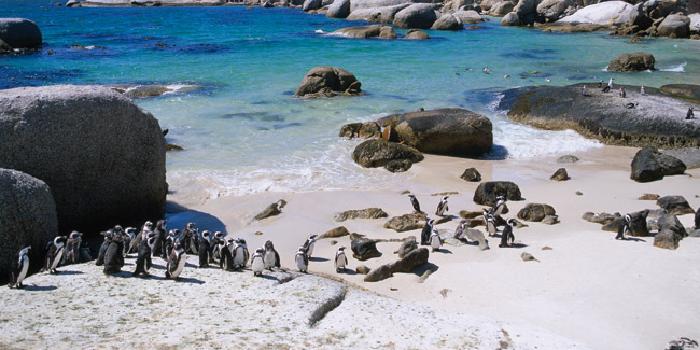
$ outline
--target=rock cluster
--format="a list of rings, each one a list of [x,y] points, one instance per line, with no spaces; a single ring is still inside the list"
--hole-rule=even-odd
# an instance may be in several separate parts
[[[315,67],[308,71],[305,75],[300,85],[297,89],[295,94],[299,97],[332,97],[341,94],[353,96],[361,94],[361,84],[353,74],[341,68],[331,67]]]

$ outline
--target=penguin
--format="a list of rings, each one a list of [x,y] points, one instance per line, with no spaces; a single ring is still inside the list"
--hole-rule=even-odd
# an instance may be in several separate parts
[[[438,251],[442,245],[442,241],[438,233],[438,229],[433,229],[432,235],[430,237],[430,244],[433,252]]]
[[[225,249],[226,243],[224,239],[224,234],[220,231],[216,231],[213,236],[211,243],[210,263],[220,264],[221,260],[221,252],[224,247]]]
[[[501,195],[497,196],[496,197],[496,201],[492,211],[494,214],[494,216],[498,216],[502,215],[505,208],[506,198],[505,196]]]
[[[611,87],[608,85],[607,85],[603,87],[602,90],[603,93],[609,93],[611,91]]]
[[[426,217],[426,221],[421,233],[421,245],[429,245],[430,243],[430,238],[433,228],[434,221]]]
[[[347,258],[345,252],[345,247],[340,247],[336,252],[334,261],[335,263],[336,272],[341,273],[339,272],[345,271],[346,268],[348,263]]]
[[[624,87],[625,86],[621,86],[619,90],[619,97],[622,98],[626,98],[626,91]]]
[[[279,255],[274,246],[272,242],[268,240],[265,242],[264,249],[264,264],[266,269],[271,270],[276,267],[280,268],[281,265]]]
[[[513,226],[515,225],[515,220],[511,219],[507,221],[507,222],[503,229],[501,236],[501,241],[499,245],[499,248],[506,248],[511,247],[514,242]]]
[[[485,66],[482,70],[483,73],[486,74],[490,74],[491,72],[491,70],[487,67],[489,66]]]
[[[298,270],[305,273],[308,272],[308,258],[307,253],[304,247],[299,247],[299,248],[295,256],[295,262]]]
[[[209,263],[210,243],[210,233],[207,229],[202,232],[202,236],[199,240],[198,250],[199,260],[199,268],[207,268]]]
[[[67,237],[65,236],[56,236],[53,240],[48,242],[45,253],[45,270],[52,274],[57,272],[57,268],[61,260],[65,250],[65,244]]]
[[[31,245],[20,250],[18,253],[16,261],[16,266],[12,269],[10,281],[8,285],[11,289],[17,288],[18,289],[22,289],[23,285],[22,283],[27,276],[29,267],[30,260],[28,255],[31,248]]]
[[[116,273],[121,271],[121,269],[124,265],[124,258],[123,254],[124,248],[124,238],[122,235],[114,234],[106,252],[105,251],[103,272],[106,274]]]
[[[234,268],[233,259],[234,240],[230,239],[226,240],[222,239],[220,251],[220,261],[219,265],[221,269],[225,269],[227,271],[233,271]]]
[[[609,81],[607,86],[611,89],[613,89],[614,88],[613,83],[614,79],[611,77]]]
[[[80,248],[82,241],[80,232],[73,230],[69,236],[66,245],[66,250],[65,259],[67,264],[76,264],[80,262]]]
[[[163,256],[164,243],[167,236],[167,231],[165,225],[165,220],[159,220],[156,225],[153,231],[156,235],[156,239],[154,240],[154,244],[152,250],[152,254],[155,258],[155,256]]]
[[[468,220],[465,219],[461,220],[457,226],[457,227],[453,236],[456,239],[462,239],[464,238],[467,221]]]
[[[234,269],[242,269],[246,267],[249,259],[249,254],[246,241],[243,239],[238,239],[234,241],[234,247],[232,255],[233,255],[233,265]]]
[[[631,221],[631,217],[628,213],[624,218],[624,223],[621,225],[619,225],[617,234],[615,238],[617,240],[626,240],[625,235],[628,234],[630,227]]]
[[[169,255],[167,264],[165,274],[166,279],[178,280],[186,264],[187,255],[183,246],[180,240],[176,240],[173,245],[173,248]]]
[[[145,275],[145,276],[149,275],[149,271],[151,267],[152,263],[151,257],[152,253],[152,248],[154,244],[156,237],[156,233],[147,230],[148,234],[141,237],[138,249],[138,254],[136,262],[136,268],[134,272],[133,271],[133,276]]]
[[[420,204],[418,200],[415,195],[411,194],[408,195],[413,208],[414,209],[416,213],[421,213]]]
[[[645,88],[642,84],[641,86],[640,89],[640,93],[643,97],[644,96],[646,95]]]
[[[587,97],[590,95],[588,94],[586,85],[583,85],[582,90],[582,96]]]
[[[484,217],[486,221],[486,226],[489,237],[493,237],[496,233],[495,217],[492,212],[492,210],[484,209]]]
[[[164,243],[163,258],[163,259],[167,261],[171,251],[173,249],[175,241],[177,240],[180,235],[180,231],[178,229],[174,229],[169,231],[165,241]]]
[[[98,251],[98,254],[96,260],[96,265],[101,267],[104,263],[104,257],[107,250],[111,242],[112,238],[112,234],[111,230],[108,230],[108,231],[101,233],[104,237],[103,242],[100,247]]]
[[[318,235],[313,234],[315,235],[310,235],[306,241],[303,246],[305,250],[308,257],[312,257],[315,242],[318,236]]]
[[[449,196],[444,196],[442,200],[441,199],[437,207],[435,215],[441,216],[445,216],[445,212],[449,211],[448,204],[448,200]]]
[[[690,107],[687,112],[686,117],[686,119],[695,119],[694,110],[694,108]]]
[[[186,226],[183,231],[184,238],[183,243],[185,251],[194,254],[198,254],[197,240],[198,238],[198,232],[195,224],[190,222],[186,224]]]
[[[141,233],[137,231],[137,229],[133,227],[127,227],[124,231],[124,245],[125,249],[124,254],[126,256],[134,252],[138,252],[140,244],[141,237]]]
[[[265,250],[261,248],[260,248],[255,251],[255,252],[252,257],[251,264],[251,268],[253,271],[253,275],[256,277],[262,276],[263,271],[265,267],[265,263],[264,259],[265,255]]]
[[[700,229],[700,209],[699,207],[695,215],[695,229]]]

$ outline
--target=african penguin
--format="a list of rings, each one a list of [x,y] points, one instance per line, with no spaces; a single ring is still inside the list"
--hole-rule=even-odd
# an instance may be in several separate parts
[[[124,254],[125,256],[134,252],[138,252],[141,237],[141,233],[137,229],[133,227],[127,227],[124,231],[124,245],[125,249]]]
[[[299,247],[299,248],[295,256],[295,261],[297,268],[300,272],[307,272],[308,270],[308,257],[306,251],[303,247]]]
[[[80,248],[82,240],[80,232],[73,230],[69,236],[66,245],[66,262],[69,264],[76,264],[80,262]]]
[[[57,272],[57,268],[61,260],[65,250],[65,244],[67,237],[65,236],[56,236],[53,240],[48,242],[45,253],[46,253],[46,257],[45,270],[52,274]]]
[[[304,248],[308,257],[312,257],[314,245],[318,235],[313,234],[315,235],[310,235],[304,244]]]
[[[112,239],[105,253],[104,259],[104,263],[103,272],[106,274],[110,274],[120,272],[122,267],[124,266],[124,258],[123,254],[124,248],[124,237],[121,235],[115,234]]]
[[[104,257],[107,250],[111,242],[112,238],[112,234],[111,230],[108,230],[108,231],[101,233],[104,237],[103,242],[100,247],[98,253],[96,260],[96,265],[101,267],[104,263]]]
[[[442,242],[437,229],[433,229],[432,236],[431,234],[430,240],[430,244],[433,252],[437,251],[441,248]]]
[[[213,236],[211,244],[210,263],[215,263],[217,264],[221,262],[221,250],[225,247],[226,243],[224,239],[223,240],[224,234],[220,231],[216,231]]]
[[[411,194],[408,195],[412,206],[416,213],[421,213],[420,204],[418,200],[415,195]]]
[[[695,229],[700,229],[700,209],[699,207],[695,215]]]
[[[345,252],[345,247],[340,247],[336,252],[334,261],[335,263],[336,272],[340,272],[345,271],[346,268],[348,263],[347,258]]]
[[[492,211],[495,217],[496,216],[502,215],[505,208],[506,197],[502,195],[498,195],[500,196],[496,196],[496,201]]]
[[[156,233],[149,230],[147,236],[142,236],[139,244],[135,270],[132,276],[148,275],[152,264],[151,258],[153,245],[156,238]]]
[[[164,220],[159,220],[156,224],[155,228],[152,231],[156,234],[156,238],[152,250],[152,256],[163,256],[164,243],[167,236],[167,233]]]
[[[173,229],[168,232],[168,235],[164,243],[163,255],[163,259],[167,261],[172,249],[173,249],[174,243],[178,238],[180,235],[180,231],[177,229]]]
[[[429,245],[430,243],[430,237],[432,233],[434,221],[426,217],[426,221],[421,233],[421,245]]]
[[[18,253],[17,259],[15,260],[16,264],[12,270],[11,275],[9,286],[11,288],[15,288],[20,289],[24,287],[22,283],[27,276],[30,261],[28,253],[32,246],[28,246],[28,247],[21,249]]]
[[[488,234],[489,237],[493,237],[496,233],[495,218],[491,210],[485,209],[484,210],[484,217],[486,221],[486,226]]]
[[[257,277],[262,275],[263,271],[265,267],[265,263],[264,258],[265,254],[265,250],[261,248],[260,248],[255,251],[255,252],[252,257],[251,264],[251,268],[253,271],[253,275]]]
[[[268,240],[265,242],[264,249],[265,254],[264,259],[265,268],[271,270],[275,267],[280,268],[281,265],[278,252],[276,250],[272,242]]]
[[[196,227],[194,223],[187,223],[185,229],[183,230],[184,238],[183,244],[185,251],[189,253],[198,254],[197,239],[198,241],[198,232]]]
[[[246,241],[242,239],[238,239],[234,241],[234,247],[232,255],[233,255],[233,261],[234,269],[242,269],[246,267],[248,262],[249,254]]]
[[[631,220],[631,216],[628,214],[624,216],[624,220],[623,224],[618,226],[618,229],[617,234],[615,238],[617,240],[625,240],[625,234],[628,234],[630,229]]]
[[[220,268],[224,269],[228,271],[233,271],[234,267],[233,258],[233,253],[235,246],[233,239],[223,240],[222,238],[222,242],[220,250]]]
[[[448,204],[448,196],[444,196],[442,200],[441,199],[437,207],[436,212],[435,214],[439,216],[444,216],[445,214],[445,212],[449,211]]]
[[[168,258],[168,260],[165,273],[165,277],[168,279],[178,280],[186,264],[187,255],[180,240],[176,240],[173,245],[173,248]]]
[[[511,219],[507,221],[507,222],[503,229],[501,236],[501,241],[499,245],[500,248],[506,248],[511,247],[514,242],[513,226],[515,225],[515,220]]]
[[[199,267],[204,268],[208,267],[209,262],[210,244],[210,233],[207,229],[202,232],[202,236],[199,240],[198,252],[199,260]]]

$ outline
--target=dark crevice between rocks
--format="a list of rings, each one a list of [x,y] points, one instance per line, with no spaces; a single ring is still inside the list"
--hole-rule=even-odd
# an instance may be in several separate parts
[[[348,290],[347,286],[342,285],[340,293],[330,298],[323,301],[320,306],[313,311],[309,319],[309,326],[314,327],[322,320],[323,320],[328,313],[334,310],[341,305],[341,303],[345,300]]]

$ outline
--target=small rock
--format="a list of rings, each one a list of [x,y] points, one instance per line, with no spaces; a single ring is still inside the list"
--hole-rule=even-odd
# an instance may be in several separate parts
[[[260,236],[263,235],[263,232],[261,231],[257,231],[253,234],[256,236]]]
[[[430,277],[430,276],[433,272],[433,270],[426,270],[419,278],[419,283],[422,283]]]
[[[578,160],[579,162],[579,158],[573,155],[565,155],[563,156],[562,156],[557,159],[557,163],[562,164],[572,164],[577,162]]]
[[[166,145],[166,152],[175,151],[182,151],[185,149],[181,146],[176,144],[168,143]]]
[[[404,39],[409,40],[426,40],[430,38],[428,34],[425,32],[421,30],[417,29],[411,29],[406,32]]]
[[[348,236],[350,233],[347,228],[343,226],[340,226],[329,230],[321,235],[320,235],[319,239],[333,238],[337,238],[341,237]]]
[[[275,216],[281,214],[281,210],[285,205],[286,207],[286,201],[282,199],[278,201],[269,205],[265,210],[258,214],[254,217],[255,220],[260,221],[267,218],[271,216]]]
[[[362,279],[366,282],[375,282],[387,279],[393,276],[391,265],[380,265],[380,266],[369,271],[367,275]]]
[[[412,236],[409,237],[403,241],[399,248],[395,253],[398,254],[398,258],[403,258],[409,253],[414,250],[418,249],[418,245],[416,237]]]
[[[660,198],[661,197],[657,194],[651,194],[647,193],[645,194],[644,194],[637,199],[642,200],[656,200]]]
[[[550,180],[559,181],[566,181],[570,179],[570,178],[565,168],[559,168],[550,178]]]
[[[379,125],[375,122],[369,122],[367,123],[353,123],[342,126],[339,133],[339,137],[344,137],[349,139],[358,138],[362,138],[366,139],[380,137],[381,135],[381,129]]]
[[[608,71],[615,72],[623,72],[638,71],[655,70],[655,59],[653,55],[641,52],[635,53],[627,53],[619,55],[609,62],[608,67]]]
[[[477,211],[463,210],[459,212],[459,216],[462,218],[467,219],[473,219],[481,215],[483,215],[483,211]]]
[[[546,215],[542,221],[543,224],[552,225],[559,223],[558,216],[559,215]]]
[[[541,249],[544,251],[553,250],[551,247],[547,246],[546,246]]]
[[[330,243],[330,245],[335,245],[339,242],[336,240],[331,240]]]
[[[556,210],[552,207],[546,204],[540,203],[527,203],[529,204],[518,212],[517,217],[522,220],[533,222],[540,222],[544,220],[546,216],[551,216],[556,215]]]
[[[464,171],[460,177],[462,179],[469,182],[480,182],[481,180],[481,175],[476,168],[469,168],[465,170]]]
[[[448,289],[443,289],[439,291],[440,295],[444,296],[442,297],[445,298],[446,298],[448,294],[451,291]]]
[[[311,97],[332,96],[340,93],[350,95],[359,95],[361,92],[361,84],[353,74],[341,68],[331,67],[315,67],[307,72],[302,81],[295,94],[299,97]]]
[[[367,275],[368,274],[370,270],[367,266],[363,265],[360,265],[355,268],[355,272],[363,275]]]
[[[411,213],[393,217],[382,227],[389,229],[392,229],[398,232],[402,232],[412,230],[419,229],[423,227],[425,222],[426,216],[424,213]]]
[[[577,191],[574,193],[578,196],[582,196],[584,194],[582,192],[578,191]]]
[[[507,200],[522,200],[521,194],[518,185],[512,182],[504,181],[491,181],[480,183],[476,190],[473,198],[474,202],[480,205],[489,206],[495,205],[496,197],[500,195],[506,197]]]
[[[422,161],[424,157],[418,150],[409,146],[379,139],[368,140],[358,145],[352,153],[353,160],[358,164],[366,168],[370,168],[383,167],[392,172],[400,172],[408,170],[415,163]]]
[[[605,225],[610,223],[614,221],[619,215],[618,216],[611,214],[607,213],[603,213],[595,214],[592,212],[587,212],[582,215],[583,220],[594,223]]]
[[[336,222],[343,222],[348,220],[361,219],[377,219],[381,218],[388,217],[388,214],[379,208],[365,208],[367,209],[355,210],[350,210],[336,214],[334,218]]]
[[[525,252],[524,251],[521,255],[521,257],[522,261],[527,262],[536,261],[534,262],[539,262],[539,260],[529,253]]]

